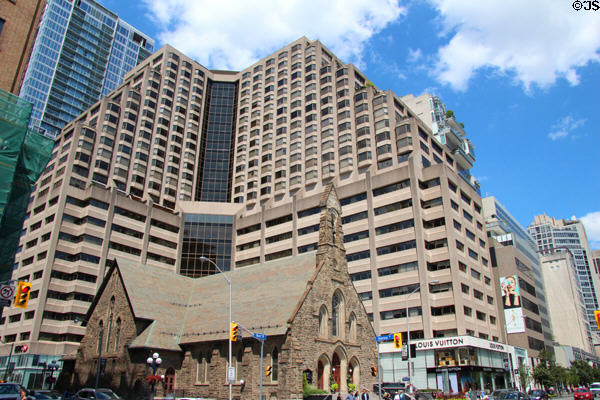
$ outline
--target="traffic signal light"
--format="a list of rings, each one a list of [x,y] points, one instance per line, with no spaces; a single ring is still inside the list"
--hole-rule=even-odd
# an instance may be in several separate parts
[[[26,308],[30,294],[31,287],[31,283],[23,281],[19,281],[15,298],[14,305],[16,307],[22,308]]]
[[[596,310],[595,309],[594,314],[598,329],[600,329],[600,310]]]
[[[24,353],[28,351],[28,345],[26,344],[22,345],[19,345],[15,346],[14,351],[16,353]]]
[[[272,367],[273,366],[269,365],[267,366],[266,366],[265,370],[265,374],[266,376],[270,376],[272,372]]]
[[[371,369],[371,375],[375,377],[377,376],[377,368],[376,366],[372,366]]]
[[[239,340],[239,325],[236,323],[232,322],[230,325],[230,339],[233,343],[234,342]]]
[[[394,333],[393,336],[394,342],[394,346],[397,350],[398,349],[402,348],[402,334],[400,333]]]

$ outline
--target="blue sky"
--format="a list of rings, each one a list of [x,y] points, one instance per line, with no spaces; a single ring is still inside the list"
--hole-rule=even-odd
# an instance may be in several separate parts
[[[480,181],[483,195],[494,195],[525,227],[540,213],[560,218],[576,217],[583,220],[593,249],[600,246],[600,11],[573,10],[571,0],[490,0],[482,3],[469,0],[425,0],[417,1],[377,0],[278,0],[145,0],[138,2],[125,2],[121,0],[100,0],[103,4],[135,27],[155,38],[158,46],[169,43],[209,68],[241,69],[302,36],[320,40],[345,62],[354,62],[378,88],[393,90],[397,95],[431,93],[437,95],[465,126],[467,134],[476,147],[476,164],[471,172]]]

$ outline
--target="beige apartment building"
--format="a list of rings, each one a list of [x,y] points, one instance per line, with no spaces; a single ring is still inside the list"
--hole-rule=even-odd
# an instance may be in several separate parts
[[[588,340],[593,346],[600,345],[600,330],[596,323],[594,311],[600,309],[600,271],[594,268],[593,256],[583,223],[574,217],[569,220],[556,218],[543,214],[534,217],[533,222],[528,226],[528,231],[536,242],[538,251],[541,255],[552,254],[556,252],[569,252],[572,256],[579,290],[580,300],[584,306],[584,311],[587,322],[588,330],[587,334]]]
[[[594,350],[589,340],[587,334],[589,327],[585,315],[585,307],[581,299],[574,258],[571,252],[565,251],[555,251],[541,256],[544,283],[547,291],[553,295],[548,297],[548,304],[554,338],[557,345],[574,347],[593,354]]]
[[[473,147],[465,147],[464,131],[449,130],[442,137],[462,145],[447,145],[392,92],[379,90],[353,65],[343,63],[319,42],[302,38],[240,72],[211,71],[167,45],[129,72],[121,86],[65,127],[57,139],[53,155],[32,196],[12,277],[33,282],[32,295],[28,309],[5,309],[0,332],[7,343],[30,343],[30,352],[48,358],[75,351],[84,332],[78,320],[85,313],[107,269],[107,264],[116,256],[172,270],[192,278],[216,272],[201,256],[209,257],[225,271],[316,250],[318,238],[319,194],[333,181],[342,205],[341,217],[349,272],[378,334],[406,331],[408,321],[412,339],[471,335],[497,343],[502,335],[478,185],[468,173],[474,161]]]
[[[39,23],[46,1],[42,0],[31,0],[29,1],[0,1],[0,54],[3,54],[0,58],[0,88],[18,96],[36,36]]]

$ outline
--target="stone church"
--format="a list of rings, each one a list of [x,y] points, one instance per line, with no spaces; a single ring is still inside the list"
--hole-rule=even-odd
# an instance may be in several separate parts
[[[314,252],[275,260],[225,272],[232,285],[232,320],[242,325],[249,331],[266,335],[263,350],[263,371],[260,367],[261,342],[247,332],[241,331],[243,339],[232,343],[232,366],[234,370],[233,397],[240,399],[255,399],[259,397],[259,381],[262,373],[263,395],[266,399],[302,399],[304,374],[314,386],[326,389],[335,381],[342,392],[347,392],[349,383],[370,389],[376,381],[369,369],[377,363],[375,333],[348,273],[340,217],[341,209],[334,186],[330,184],[322,195],[318,248]],[[185,277],[163,269],[142,265],[123,259],[116,259],[106,276],[89,311],[87,329],[71,371],[63,371],[62,383],[73,388],[94,386],[100,352],[103,360],[100,377],[100,387],[110,387],[125,398],[134,398],[148,393],[147,379],[152,373],[145,360],[157,352],[162,360],[156,373],[162,379],[155,384],[156,396],[223,399],[229,396],[228,376],[229,300],[228,281],[218,274],[200,278]],[[272,372],[266,376],[265,369],[270,366]]]

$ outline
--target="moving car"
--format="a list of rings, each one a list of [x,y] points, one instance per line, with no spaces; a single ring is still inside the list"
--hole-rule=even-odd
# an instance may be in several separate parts
[[[547,393],[543,390],[537,389],[533,389],[535,390],[530,390],[528,393],[530,399],[533,400],[548,400],[549,398],[548,393]]]
[[[591,400],[593,396],[589,389],[585,388],[576,388],[573,394],[574,398],[574,400]]]
[[[590,392],[595,396],[599,396],[600,394],[600,382],[595,382],[590,385]]]

